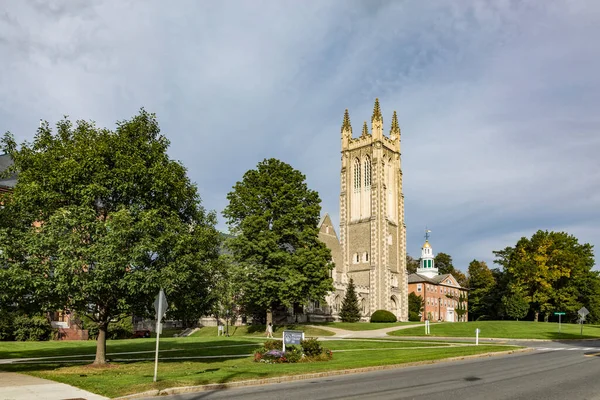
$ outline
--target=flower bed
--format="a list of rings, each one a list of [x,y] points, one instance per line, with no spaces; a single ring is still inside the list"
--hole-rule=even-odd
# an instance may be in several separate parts
[[[333,352],[328,349],[323,349],[320,344],[316,339],[308,339],[301,342],[301,347],[292,345],[286,347],[286,351],[282,351],[282,342],[276,340],[266,341],[264,347],[255,352],[254,357],[254,362],[269,363],[267,364],[284,363],[311,362],[316,361],[327,361],[333,358]]]

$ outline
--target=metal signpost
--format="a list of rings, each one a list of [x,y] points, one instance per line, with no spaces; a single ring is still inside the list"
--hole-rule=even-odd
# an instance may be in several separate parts
[[[478,327],[475,332],[476,334],[476,345],[478,345],[479,337],[480,330]]]
[[[582,307],[578,312],[579,318],[580,316],[579,321],[581,325],[580,334],[582,337],[583,333],[583,323],[585,319],[585,318],[589,312],[585,307]]]
[[[425,335],[430,334],[430,322],[429,320],[425,320]]]
[[[155,360],[154,377],[153,381],[156,382],[157,380],[158,354],[159,354],[159,337],[162,332],[162,325],[161,321],[165,314],[168,307],[167,299],[162,288],[156,298],[154,303],[154,307],[156,311],[156,349]]]
[[[554,312],[554,315],[558,315],[559,317],[559,326],[558,331],[560,334],[561,330],[561,319],[562,315],[565,315],[565,312]]]
[[[283,351],[285,352],[286,345],[300,345],[302,340],[304,340],[304,332],[302,331],[284,331],[283,334]]]

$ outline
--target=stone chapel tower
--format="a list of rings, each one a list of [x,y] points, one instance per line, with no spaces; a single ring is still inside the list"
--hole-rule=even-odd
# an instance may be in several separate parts
[[[400,154],[400,130],[396,114],[394,110],[389,137],[383,134],[383,120],[378,99],[376,99],[371,120],[371,128],[364,122],[360,137],[353,138],[348,110],[345,111],[341,132],[342,151],[340,210],[340,234],[341,256],[343,266],[342,283],[346,284],[352,278],[359,293],[367,300],[365,314],[369,315],[380,308],[393,312],[399,320],[406,321],[408,317],[408,286],[406,268],[406,229],[404,221],[404,197],[402,191],[402,175]]]

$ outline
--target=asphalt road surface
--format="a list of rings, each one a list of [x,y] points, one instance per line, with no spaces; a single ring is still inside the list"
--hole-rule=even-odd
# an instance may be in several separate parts
[[[549,400],[560,399],[600,399],[600,342],[583,341],[579,342],[540,342],[520,343],[535,348],[532,352],[429,365],[292,382],[269,385],[229,389],[170,396],[161,396],[160,399],[183,400],[243,399],[248,400],[322,400],[345,399],[430,399],[434,400],[455,399],[467,400],[472,399],[492,400],[497,399]]]

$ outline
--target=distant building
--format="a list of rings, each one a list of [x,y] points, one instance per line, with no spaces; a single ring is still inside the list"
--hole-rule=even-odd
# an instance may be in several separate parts
[[[456,279],[450,274],[446,274],[440,275],[435,265],[434,255],[430,244],[428,241],[429,236],[427,231],[426,236],[426,240],[422,248],[420,265],[416,273],[408,275],[408,289],[409,293],[414,293],[423,298],[424,306],[424,310],[421,316],[421,321],[428,319],[432,321],[445,321],[450,322],[467,321],[468,314],[467,289],[460,286]],[[465,310],[464,315],[460,316],[461,310]]]
[[[0,193],[8,192],[12,190],[16,184],[17,180],[17,176],[14,173],[7,177],[0,176]],[[13,161],[11,157],[7,154],[0,154],[0,174],[1,174],[13,165]]]
[[[63,309],[47,313],[47,316],[53,328],[58,329],[58,340],[88,340],[88,331],[82,329],[82,325],[81,321],[76,314],[67,309]],[[0,194],[10,192],[13,190],[17,183],[17,174],[13,173],[6,177],[0,176]],[[13,161],[9,154],[0,154],[0,175],[13,165]]]

